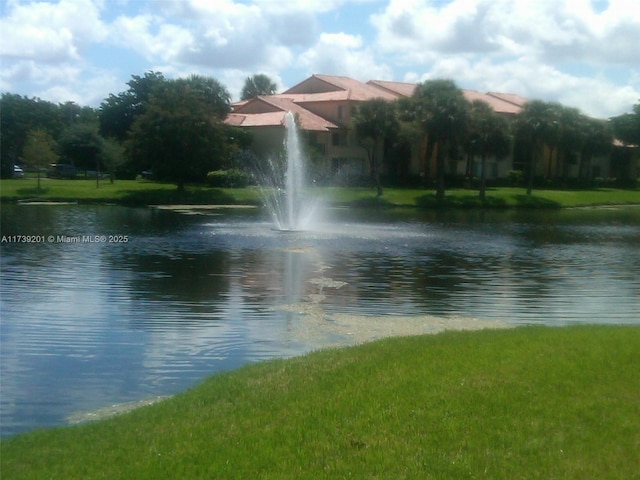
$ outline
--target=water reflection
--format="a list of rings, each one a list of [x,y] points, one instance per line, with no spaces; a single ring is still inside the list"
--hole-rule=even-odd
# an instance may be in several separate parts
[[[257,211],[201,211],[196,215],[156,209],[103,206],[2,206],[2,235],[128,235],[129,243],[76,243],[2,244],[0,277],[2,436],[39,426],[62,424],[71,413],[182,391],[209,374],[274,356],[290,356],[329,344],[346,344],[360,339],[357,329],[376,335],[390,324],[400,326],[422,321],[424,315],[437,315],[453,324],[469,317],[516,323],[544,323],[556,325],[577,322],[640,323],[640,209],[543,212],[367,212],[366,218],[341,209],[316,232],[273,232],[270,221]]]

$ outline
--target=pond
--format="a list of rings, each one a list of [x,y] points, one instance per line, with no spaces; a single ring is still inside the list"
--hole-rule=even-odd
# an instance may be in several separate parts
[[[193,386],[211,374],[269,358],[293,356],[327,346],[352,344],[388,335],[433,332],[446,328],[476,328],[531,324],[560,325],[579,323],[640,324],[640,207],[535,211],[502,211],[328,210],[318,229],[306,232],[281,232],[274,230],[268,217],[258,209],[206,208],[132,208],[102,205],[3,205],[0,284],[1,436],[5,436],[40,427],[69,424],[70,420],[88,418],[77,414],[174,394]],[[18,235],[31,236],[32,243],[24,243]]]

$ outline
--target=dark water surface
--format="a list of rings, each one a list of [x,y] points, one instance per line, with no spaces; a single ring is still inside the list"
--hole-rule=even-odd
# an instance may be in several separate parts
[[[368,319],[398,324],[420,316],[498,320],[512,324],[564,325],[574,323],[640,324],[640,208],[575,209],[559,211],[458,212],[366,211],[332,210],[319,228],[310,232],[277,232],[258,210],[220,209],[181,212],[151,208],[63,205],[2,205],[2,236],[37,235],[39,243],[1,243],[0,352],[1,436],[5,436],[38,427],[65,424],[70,414],[182,391],[211,374],[268,358],[295,355],[330,344],[351,344],[369,326]],[[339,318],[350,318],[348,330],[338,328]]]

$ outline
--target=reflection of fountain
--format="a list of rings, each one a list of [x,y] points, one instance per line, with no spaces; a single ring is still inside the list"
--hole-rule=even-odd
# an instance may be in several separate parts
[[[286,231],[307,230],[311,229],[313,216],[317,202],[308,195],[305,166],[298,131],[293,114],[288,111],[285,116],[286,137],[285,142],[285,157],[286,167],[277,159],[273,159],[268,162],[268,171],[261,172],[259,180],[262,188],[265,203],[271,214],[278,230]]]

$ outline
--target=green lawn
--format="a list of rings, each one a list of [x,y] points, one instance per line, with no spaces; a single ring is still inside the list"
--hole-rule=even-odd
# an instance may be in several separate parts
[[[531,196],[527,196],[524,188],[492,188],[487,191],[487,200],[482,203],[476,190],[456,189],[448,190],[443,204],[436,202],[434,190],[387,188],[383,197],[377,199],[374,188],[321,187],[314,190],[316,194],[330,204],[358,206],[406,206],[428,208],[436,207],[473,208],[535,207],[546,208],[604,205],[640,204],[640,189],[631,190],[607,188],[588,190],[535,190]],[[5,201],[33,200],[93,202],[110,202],[135,205],[189,203],[196,204],[248,204],[257,205],[261,203],[259,188],[222,189],[198,185],[189,185],[184,192],[179,192],[173,184],[140,180],[118,180],[113,184],[106,180],[102,180],[98,189],[95,180],[58,180],[42,179],[40,191],[34,178],[0,180],[0,200]]]
[[[640,327],[580,326],[556,328],[542,327],[442,333],[438,335],[387,339],[354,347],[321,351],[288,360],[275,360],[248,366],[233,372],[216,375],[191,390],[154,405],[102,421],[79,426],[38,431],[7,439],[0,444],[2,479],[338,479],[347,478],[414,479],[636,479],[640,470]]]

